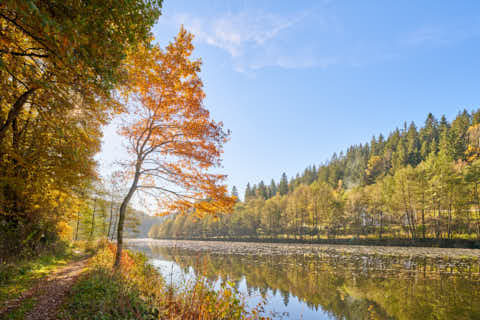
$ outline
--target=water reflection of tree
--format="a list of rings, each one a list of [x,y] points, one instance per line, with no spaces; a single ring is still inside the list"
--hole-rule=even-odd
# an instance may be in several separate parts
[[[174,260],[181,268],[187,270],[189,266],[193,266],[197,275],[202,274],[212,281],[219,278],[228,279],[237,284],[245,277],[250,293],[266,294],[269,289],[280,294],[287,306],[291,295],[306,303],[313,310],[320,308],[339,319],[454,319],[465,319],[480,318],[480,282],[478,278],[478,263],[458,263],[434,261],[422,258],[407,260],[395,257],[357,256],[344,257],[340,256],[286,255],[251,256],[211,253],[172,248],[152,247],[152,254]]]

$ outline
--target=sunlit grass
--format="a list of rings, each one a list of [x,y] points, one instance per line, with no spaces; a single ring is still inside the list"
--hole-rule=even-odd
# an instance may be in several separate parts
[[[5,315],[7,320],[22,320],[25,318],[25,314],[31,310],[34,306],[36,301],[33,297],[29,298],[26,298],[20,306],[16,309]]]
[[[58,268],[64,266],[77,257],[73,251],[74,247],[69,246],[53,252],[48,252],[32,259],[24,259],[16,261],[10,261],[7,263],[0,264],[0,304],[1,304],[8,300],[19,297],[20,294],[33,287],[36,282],[49,274]]]

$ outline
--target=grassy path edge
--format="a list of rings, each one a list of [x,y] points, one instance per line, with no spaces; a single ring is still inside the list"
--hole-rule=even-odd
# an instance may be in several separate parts
[[[19,297],[5,301],[3,306],[0,309],[0,319],[56,319],[56,314],[57,310],[64,300],[65,296],[81,274],[86,271],[88,257],[83,257],[79,260],[70,262],[65,266],[55,268],[50,275],[40,279],[29,289],[21,293]]]

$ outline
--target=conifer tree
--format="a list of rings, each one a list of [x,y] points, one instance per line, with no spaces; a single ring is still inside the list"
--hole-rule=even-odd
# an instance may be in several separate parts
[[[269,187],[269,198],[270,198],[274,197],[277,193],[277,187],[275,182],[274,179],[272,179]]]
[[[471,124],[471,116],[465,109],[463,112],[458,114],[456,118],[452,121],[451,128],[451,136],[452,152],[455,160],[465,160],[465,153],[467,149],[468,143],[468,129]]]
[[[257,188],[256,184],[254,184],[251,190],[251,194],[250,196],[254,198],[255,197],[257,196]]]
[[[234,185],[232,188],[231,194],[234,198],[235,196],[238,202],[239,199],[239,196],[238,191],[236,186]]]
[[[282,173],[281,179],[279,185],[278,191],[281,196],[286,195],[288,192],[288,179],[286,173]]]
[[[246,201],[251,197],[252,193],[251,187],[249,182],[248,184],[247,182],[247,185],[245,191],[244,200]]]
[[[374,155],[378,155],[378,151],[376,138],[377,137],[373,136],[370,143],[370,151],[371,155],[376,156]]]
[[[417,129],[414,123],[415,122],[411,122],[407,132],[407,163],[413,166],[416,166],[420,161],[420,143],[419,141]]]
[[[264,199],[267,199],[268,197],[267,189],[263,180],[259,183],[257,191],[257,196],[258,196]]]

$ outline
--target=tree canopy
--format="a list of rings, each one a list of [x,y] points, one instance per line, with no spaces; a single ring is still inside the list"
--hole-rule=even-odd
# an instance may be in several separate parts
[[[192,43],[193,36],[182,27],[175,39],[163,50],[156,46],[139,46],[128,60],[127,69],[129,78],[128,87],[124,93],[127,100],[127,113],[120,133],[128,139],[128,152],[131,158],[124,165],[126,171],[132,179],[130,187],[121,205],[117,241],[117,258],[114,266],[119,266],[121,256],[123,220],[126,208],[134,193],[138,191],[155,203],[154,211],[170,213],[193,214],[200,216],[207,214],[215,214],[219,211],[228,211],[233,206],[235,199],[227,195],[227,186],[222,184],[225,175],[214,173],[209,170],[220,165],[223,144],[227,141],[228,133],[224,131],[222,122],[218,123],[211,119],[209,112],[203,104],[204,94],[202,81],[199,76],[201,61],[190,58],[194,47]]]
[[[123,0],[106,3],[95,1],[42,1],[31,0],[17,1],[7,0],[0,3],[0,216],[1,251],[16,251],[20,245],[38,244],[40,238],[54,239],[68,227],[68,221],[77,214],[87,200],[85,190],[97,177],[94,156],[100,149],[101,126],[107,123],[113,115],[124,110],[113,94],[115,88],[125,85],[125,57],[136,45],[150,41],[150,30],[160,13],[161,1]]]

